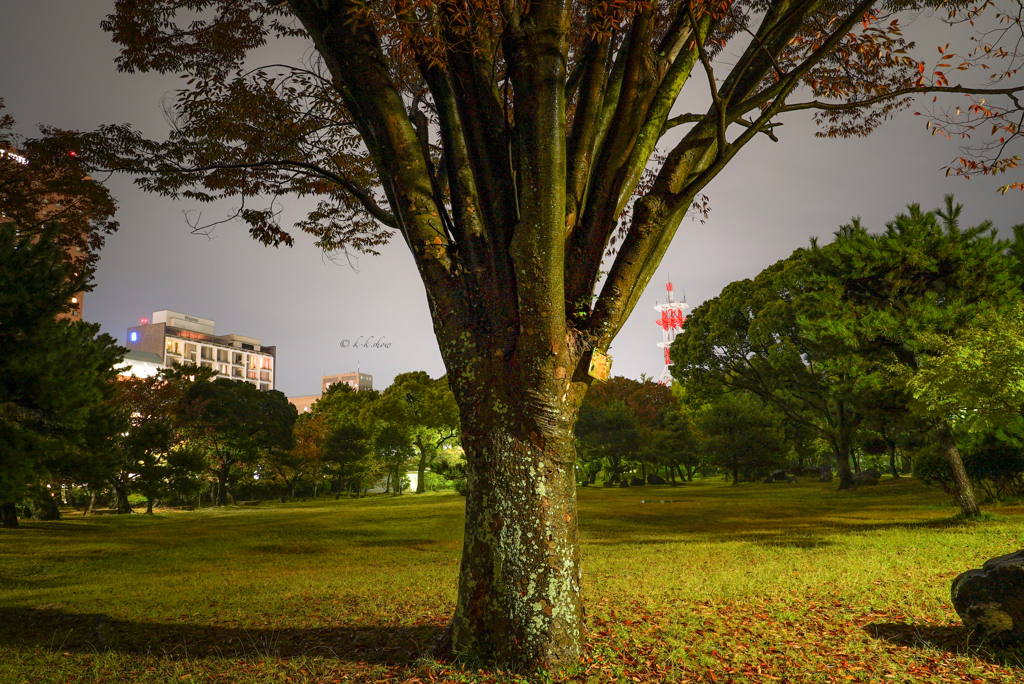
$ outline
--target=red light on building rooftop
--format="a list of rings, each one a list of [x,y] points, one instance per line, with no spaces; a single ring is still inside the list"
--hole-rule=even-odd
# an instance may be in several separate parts
[[[139,320],[141,325],[146,325],[149,323],[149,319],[145,318],[143,318]]]

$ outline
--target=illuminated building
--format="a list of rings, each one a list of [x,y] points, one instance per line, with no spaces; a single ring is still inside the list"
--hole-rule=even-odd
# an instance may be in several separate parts
[[[311,406],[327,391],[329,387],[337,383],[346,384],[356,391],[372,390],[372,375],[362,373],[358,366],[356,372],[339,374],[322,377],[321,384],[322,391],[320,394],[292,397],[287,400],[294,405],[300,414],[310,410]]]
[[[146,378],[156,376],[164,367],[162,357],[156,353],[131,350],[125,354],[123,361],[115,366],[120,377],[133,377]]]
[[[162,359],[163,365],[169,367],[175,364],[191,364],[214,369],[220,377],[246,381],[263,390],[275,389],[276,346],[262,345],[260,339],[239,335],[215,335],[214,321],[166,310],[153,313],[151,321],[144,318],[141,325],[128,328],[126,342],[127,349],[156,354]]]

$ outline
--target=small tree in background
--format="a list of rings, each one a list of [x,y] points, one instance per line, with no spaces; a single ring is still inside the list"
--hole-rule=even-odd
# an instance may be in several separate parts
[[[328,431],[326,416],[321,413],[314,414],[305,413],[298,416],[294,428],[294,444],[291,449],[275,449],[265,451],[258,462],[258,469],[262,478],[279,487],[281,501],[294,500],[296,486],[302,478],[314,475],[322,469],[324,462],[324,445]]]
[[[147,501],[147,513],[151,515],[154,503],[168,493],[169,479],[182,477],[168,460],[171,452],[188,438],[190,422],[198,418],[200,407],[189,399],[189,392],[194,382],[208,382],[215,374],[210,369],[175,366],[150,377],[129,377],[119,379],[113,403],[127,422],[127,428],[115,441],[114,449],[118,455],[118,468],[111,478],[116,498],[115,506],[120,514],[132,512],[127,496],[133,491],[145,496]]]
[[[297,411],[282,393],[276,390],[262,391],[250,383],[219,378],[209,382],[197,382],[189,389],[189,399],[202,404],[202,411],[195,424],[195,437],[206,449],[210,464],[210,472],[216,479],[216,505],[222,506],[228,503],[230,482],[240,469],[254,466],[263,450],[291,448]]]
[[[417,451],[417,466],[418,476],[416,494],[426,492],[426,470],[441,454],[446,445],[458,444],[460,429],[458,408],[445,376],[433,381],[425,371],[399,374],[382,394],[374,409],[375,415],[383,419],[409,428],[412,441]]]
[[[603,462],[607,481],[617,484],[626,468],[626,463],[637,459],[641,451],[642,443],[641,432],[635,412],[622,399],[613,399],[604,406],[585,405],[581,409],[580,418],[576,426],[577,442],[584,461],[594,463],[599,461]]]
[[[387,475],[386,492],[389,488],[395,496],[401,494],[404,487],[405,473],[414,454],[412,430],[409,426],[397,423],[385,422],[378,426],[378,430],[373,440],[373,448]]]
[[[692,482],[694,472],[703,460],[704,450],[703,442],[705,438],[700,431],[697,418],[691,408],[685,404],[665,412],[663,420],[663,428],[656,433],[652,448],[654,463],[665,465],[669,472],[669,478],[674,484],[676,472],[684,482]]]
[[[708,459],[732,474],[733,485],[739,484],[740,473],[750,476],[764,473],[784,463],[785,436],[781,416],[753,395],[742,392],[724,393],[706,406],[699,416],[701,430],[706,436],[704,447]]]

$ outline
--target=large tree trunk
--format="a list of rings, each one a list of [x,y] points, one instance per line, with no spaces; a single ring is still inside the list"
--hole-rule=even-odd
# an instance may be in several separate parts
[[[899,478],[900,476],[896,463],[896,453],[897,449],[895,444],[890,444],[890,466],[891,472],[894,478]]]
[[[418,477],[417,481],[416,494],[420,494],[425,493],[425,480],[426,458],[425,454],[421,450],[421,455],[419,460],[417,469],[418,471]]]
[[[469,468],[464,545],[460,574],[458,604],[448,632],[454,652],[473,654],[522,671],[555,667],[575,661],[580,653],[584,628],[574,469],[575,451],[570,425],[531,420],[513,421],[507,413],[478,414],[469,421],[464,410],[463,443]]]
[[[227,483],[230,470],[230,463],[226,462],[217,469],[217,495],[216,506],[220,507],[228,504],[228,498]]]
[[[853,474],[850,463],[850,451],[848,441],[842,440],[836,447],[835,451],[837,467],[837,472],[840,482],[839,489],[842,490],[855,488],[855,483],[853,479]]]
[[[955,496],[963,517],[968,518],[978,517],[980,513],[973,487],[967,474],[957,448],[947,421],[941,419],[937,424],[938,434],[943,452],[952,472],[956,492]]]
[[[129,514],[134,512],[128,498],[128,493],[123,483],[115,479],[113,482],[113,486],[115,493],[115,508],[118,514]]]
[[[17,517],[17,505],[13,503],[6,503],[0,506],[0,519],[2,519],[2,527],[7,528],[17,528],[19,525]]]
[[[425,493],[425,470],[428,464],[433,459],[428,459],[427,455],[428,453],[421,436],[417,435],[414,441],[419,452],[419,458],[417,466],[418,476],[416,490],[415,494],[420,494]]]

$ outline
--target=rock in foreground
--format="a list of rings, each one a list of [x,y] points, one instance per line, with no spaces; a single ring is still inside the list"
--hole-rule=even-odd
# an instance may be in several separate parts
[[[1024,641],[1024,549],[1017,552],[988,560],[981,568],[967,571],[953,580],[951,588],[951,596],[954,607],[966,627],[985,637],[1004,642],[1013,641]]]

